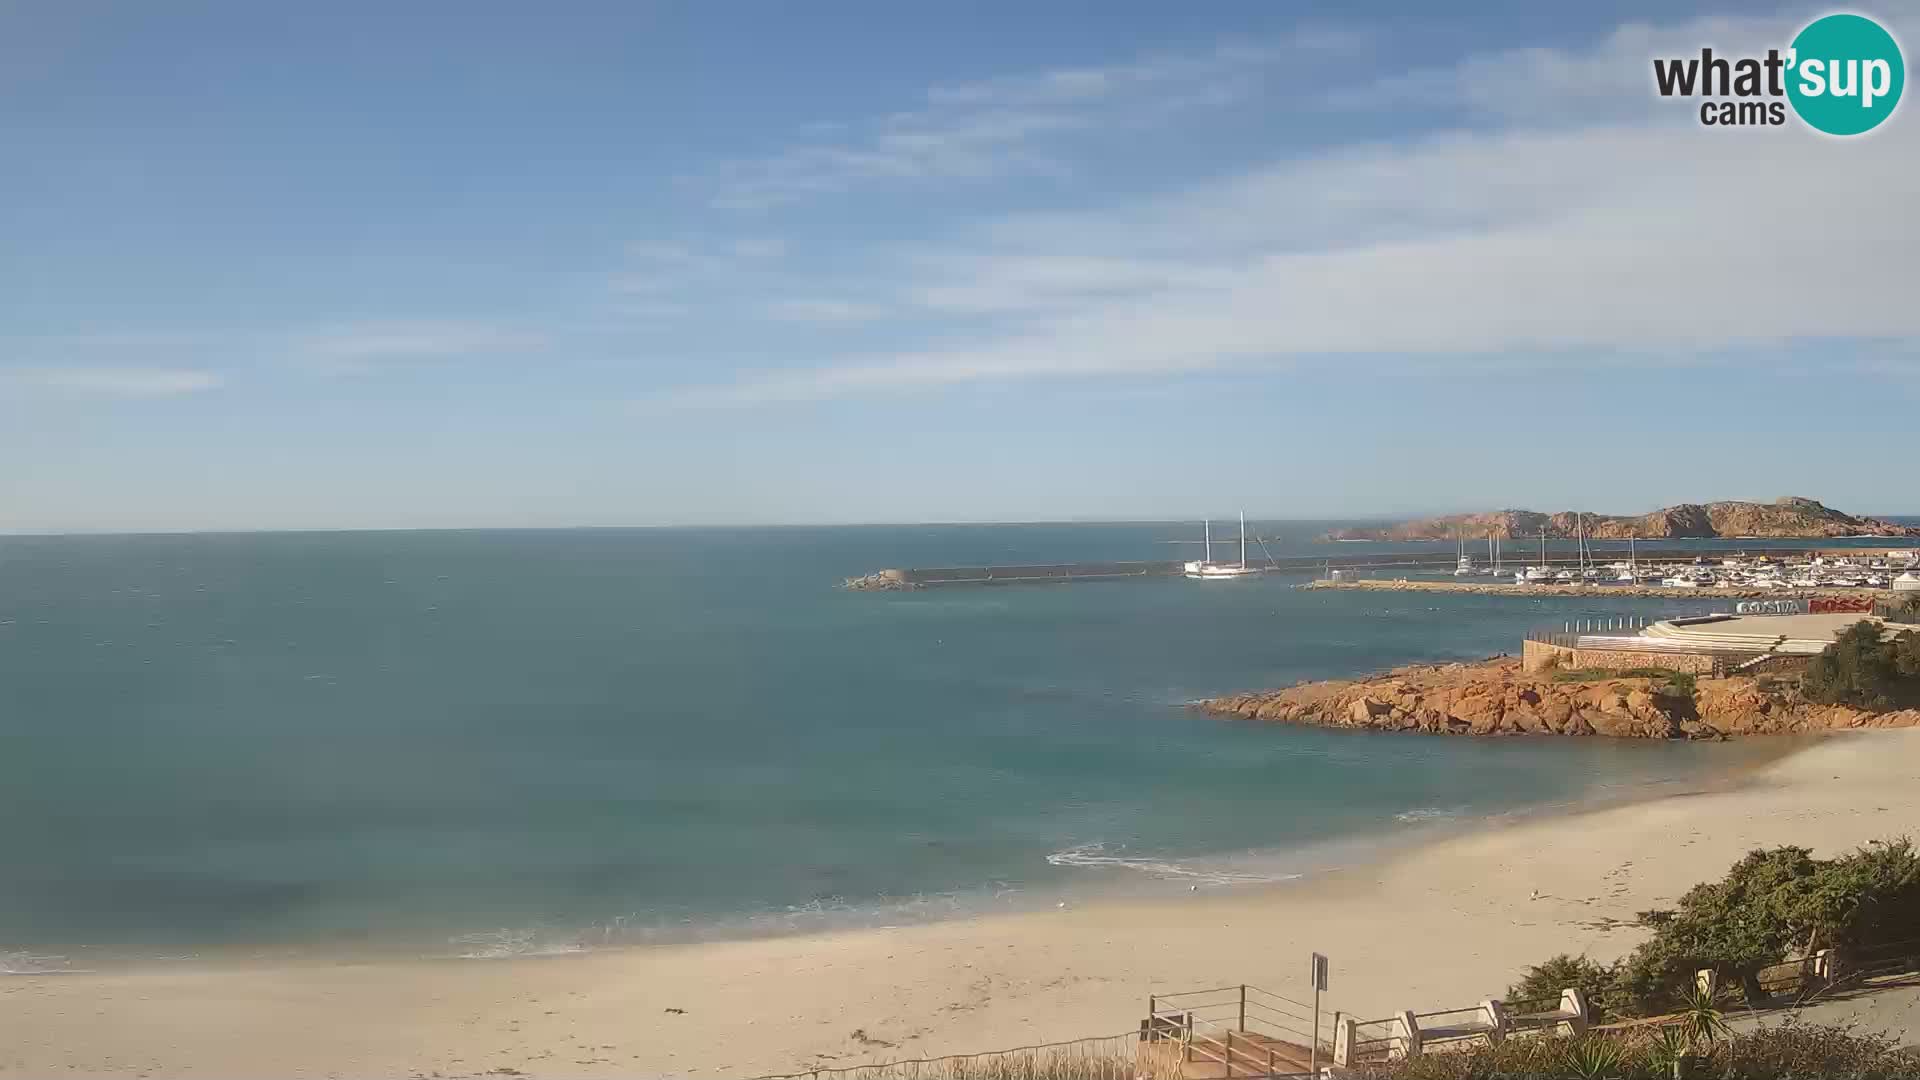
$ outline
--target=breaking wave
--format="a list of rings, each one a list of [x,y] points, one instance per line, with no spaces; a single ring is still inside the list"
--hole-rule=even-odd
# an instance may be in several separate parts
[[[1144,873],[1160,879],[1210,885],[1236,885],[1273,883],[1294,880],[1302,876],[1298,873],[1263,873],[1219,867],[1203,867],[1158,858],[1110,853],[1105,843],[1090,843],[1071,847],[1048,855],[1045,860],[1053,866],[1083,868],[1116,868]]]

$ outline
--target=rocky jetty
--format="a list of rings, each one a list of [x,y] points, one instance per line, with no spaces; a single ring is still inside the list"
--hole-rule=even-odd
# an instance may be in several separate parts
[[[867,591],[895,591],[919,589],[921,586],[912,581],[902,569],[888,569],[847,579],[841,584],[844,589]]]
[[[1730,501],[1670,506],[1644,515],[1605,515],[1577,510],[1551,514],[1514,509],[1413,520],[1383,527],[1339,530],[1326,535],[1334,540],[1422,540],[1483,539],[1490,535],[1510,540],[1537,539],[1543,530],[1549,538],[1567,539],[1582,533],[1589,539],[1664,538],[1822,538],[1865,536],[1920,538],[1920,527],[1849,515],[1807,498],[1785,497],[1770,503]]]
[[[1620,676],[1586,681],[1557,681],[1549,674],[1524,673],[1519,658],[1501,657],[1478,663],[1406,666],[1364,679],[1310,682],[1279,690],[1231,695],[1195,702],[1204,711],[1251,720],[1356,729],[1454,735],[1547,735],[1669,739],[1716,739],[1745,735],[1818,733],[1857,728],[1920,726],[1920,709],[1876,714],[1845,706],[1813,705],[1800,700],[1791,682],[1764,677],[1685,680]]]

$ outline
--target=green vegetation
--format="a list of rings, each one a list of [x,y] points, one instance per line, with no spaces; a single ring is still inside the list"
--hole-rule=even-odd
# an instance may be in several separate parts
[[[1576,1039],[1551,1038],[1513,1039],[1469,1051],[1429,1054],[1353,1071],[1361,1080],[1483,1080],[1494,1077],[1525,1077],[1543,1080],[1598,1080],[1660,1080],[1680,1074],[1702,1080],[1920,1080],[1920,1052],[1900,1048],[1895,1040],[1879,1035],[1859,1033],[1846,1026],[1802,1024],[1791,1020],[1777,1027],[1761,1027],[1706,1044],[1688,1041],[1677,1029],[1623,1033],[1597,1033]]]
[[[1805,699],[1820,704],[1844,704],[1869,709],[1889,709],[1920,701],[1920,633],[1905,631],[1888,640],[1880,623],[1864,619],[1850,627],[1810,663],[1800,685]]]
[[[1622,669],[1592,668],[1557,671],[1552,681],[1565,682],[1602,681],[1615,678],[1642,678],[1668,680],[1684,677],[1691,678],[1671,669],[1652,667],[1637,667]]]
[[[1557,995],[1560,987],[1579,986],[1611,1017],[1661,1014],[1710,1006],[1694,997],[1696,971],[1712,969],[1753,1003],[1766,999],[1758,977],[1764,968],[1829,947],[1846,954],[1912,938],[1920,924],[1920,852],[1905,839],[1871,844],[1833,860],[1814,859],[1808,849],[1795,847],[1755,850],[1734,865],[1723,880],[1697,885],[1680,898],[1677,909],[1642,912],[1640,920],[1654,935],[1617,964],[1605,965],[1562,954],[1530,969],[1508,992],[1513,1000]]]
[[[1559,999],[1564,989],[1578,988],[1587,996],[1596,1021],[1605,1022],[1615,1018],[1608,1010],[1608,998],[1615,980],[1614,968],[1585,958],[1561,954],[1529,969],[1518,983],[1509,986],[1504,1000],[1511,1002],[1533,1002]]]

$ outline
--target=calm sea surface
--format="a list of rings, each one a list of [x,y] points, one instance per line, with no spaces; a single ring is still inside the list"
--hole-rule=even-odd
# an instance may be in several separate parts
[[[1523,629],[1585,615],[1699,612],[1712,602],[1368,594],[1295,590],[1299,577],[1211,583],[1165,580],[884,594],[838,591],[840,578],[889,565],[1188,557],[1186,524],[0,537],[0,956],[157,955],[219,945],[370,945],[479,956],[649,940],[898,922],[1108,890],[1159,890],[1285,879],[1435,823],[1694,783],[1764,752],[1758,747],[1368,736],[1228,723],[1183,708],[1196,696],[1360,672],[1402,662],[1516,651]],[[1275,554],[1351,548],[1311,542],[1325,524],[1264,525]]]

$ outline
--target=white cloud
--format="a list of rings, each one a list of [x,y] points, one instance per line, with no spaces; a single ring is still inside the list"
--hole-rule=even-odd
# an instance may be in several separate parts
[[[214,373],[196,370],[124,367],[49,367],[0,370],[0,385],[9,384],[24,388],[75,394],[130,398],[173,397],[216,389],[225,381]]]
[[[771,373],[735,386],[681,390],[675,400],[705,404],[800,399],[976,381],[1192,371],[1235,365],[1316,362],[1330,355],[1365,356],[1369,365],[1441,371],[1498,362],[1582,363],[1625,352],[1683,364],[1693,355],[1839,339],[1920,340],[1920,308],[1910,302],[1912,252],[1920,249],[1920,209],[1906,195],[1920,169],[1920,117],[1905,111],[1871,137],[1831,141],[1798,127],[1708,130],[1683,119],[1655,116],[1555,131],[1517,120],[1503,130],[1447,133],[1412,142],[1347,148],[1271,164],[1131,207],[987,222],[965,248],[908,258],[899,288],[906,299],[932,310],[1014,317],[965,344],[903,354],[851,356],[823,369]],[[1533,72],[1632,70],[1622,88],[1650,68],[1645,41],[1683,54],[1687,34],[1717,27],[1737,48],[1795,20],[1718,20],[1677,29],[1619,31],[1585,53],[1528,52]],[[1533,115],[1584,120],[1582,79],[1551,77],[1534,88]],[[1468,98],[1489,78],[1484,58],[1468,58],[1450,76]]]
[[[543,343],[537,336],[492,325],[461,322],[414,322],[364,325],[310,334],[292,344],[295,362],[313,372],[329,375],[351,375],[369,373],[391,363],[437,359],[536,347]]]
[[[896,113],[850,130],[809,125],[802,142],[761,158],[729,163],[716,178],[704,180],[713,206],[734,209],[764,209],[869,183],[992,178],[1013,175],[1064,175],[1070,169],[1043,145],[1057,136],[1123,130],[1145,123],[1160,123],[1185,110],[1226,107],[1250,98],[1261,80],[1286,67],[1307,68],[1319,57],[1352,54],[1366,39],[1352,31],[1308,30],[1277,41],[1223,45],[1197,52],[1162,55],[1108,66],[1066,68],[930,89],[923,108]],[[842,136],[831,143],[818,136]]]

